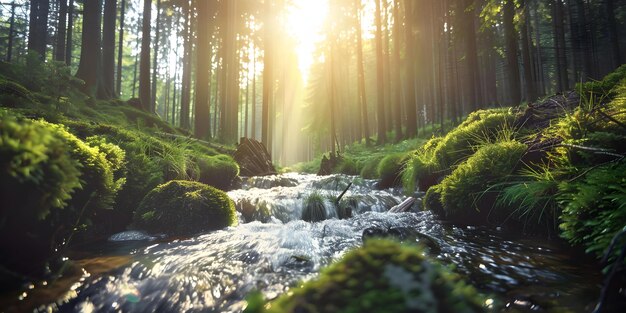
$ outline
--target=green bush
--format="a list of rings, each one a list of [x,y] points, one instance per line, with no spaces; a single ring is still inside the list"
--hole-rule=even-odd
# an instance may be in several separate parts
[[[372,239],[367,241],[363,247],[349,252],[339,261],[322,270],[318,278],[307,282],[266,305],[258,295],[248,301],[247,313],[274,312],[327,312],[441,312],[483,312],[485,300],[473,287],[463,282],[458,276],[444,267],[425,258],[421,249],[414,246],[403,245],[387,240]]]
[[[514,141],[506,141],[487,145],[478,149],[475,154],[469,157],[466,162],[462,163],[449,175],[445,177],[438,188],[441,194],[440,200],[444,213],[443,218],[467,222],[472,221],[479,221],[484,222],[490,213],[488,209],[493,203],[489,198],[483,198],[491,187],[502,182],[513,172],[527,148],[524,144]],[[501,219],[510,216],[511,212],[496,212],[490,216]],[[425,205],[431,204],[434,199],[430,199]]]
[[[134,215],[134,227],[153,233],[164,233],[174,236],[178,235],[183,236],[192,235],[201,232],[220,229],[237,223],[237,217],[233,201],[222,191],[210,186],[197,182],[173,180],[158,186],[147,194],[141,202]]]

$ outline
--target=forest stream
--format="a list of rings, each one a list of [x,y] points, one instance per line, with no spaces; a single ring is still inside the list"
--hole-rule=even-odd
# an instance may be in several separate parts
[[[463,227],[448,225],[435,219],[431,213],[421,211],[416,203],[410,213],[387,213],[388,209],[401,202],[404,197],[399,189],[374,190],[375,181],[344,175],[319,176],[294,174],[244,179],[243,188],[229,192],[239,211],[239,225],[190,238],[164,239],[133,231],[117,234],[102,243],[73,251],[69,254],[74,270],[57,281],[34,282],[21,291],[2,296],[2,307],[17,311],[30,310],[70,312],[165,311],[208,312],[242,312],[246,306],[245,296],[257,289],[270,299],[286,292],[293,284],[313,277],[324,267],[344,254],[347,250],[361,245],[364,229],[378,229],[406,242],[416,241],[425,245],[429,254],[443,264],[450,265],[481,292],[488,295],[507,312],[590,312],[597,301],[601,283],[600,269],[589,265],[595,263],[579,251],[573,251],[560,241],[508,233],[500,228]],[[345,196],[358,199],[358,208],[349,219],[338,220],[329,201],[327,207],[328,220],[312,223],[301,220],[304,198],[313,191],[330,199],[338,196],[350,182],[354,183]]]

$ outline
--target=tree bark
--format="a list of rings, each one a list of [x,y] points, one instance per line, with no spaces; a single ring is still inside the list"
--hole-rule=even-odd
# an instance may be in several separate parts
[[[83,91],[90,95],[95,96],[101,80],[100,74],[101,60],[101,4],[101,0],[95,0],[93,1],[87,1],[84,5],[81,51],[79,67],[76,76],[84,81]]]
[[[68,9],[67,32],[66,36],[65,59],[66,66],[70,66],[72,62],[73,37],[74,17],[74,0],[69,0]]]
[[[273,100],[274,79],[273,68],[273,42],[272,37],[274,36],[273,31],[274,27],[273,26],[274,23],[272,13],[272,0],[265,0],[265,4],[264,47],[263,94],[262,113],[262,126],[261,130],[262,142],[271,153],[272,149],[270,133],[269,113],[271,104]]]
[[[356,36],[357,42],[357,60],[358,82],[359,101],[361,108],[361,117],[363,133],[367,145],[370,145],[370,136],[369,121],[365,82],[365,78],[363,54],[362,36],[361,15],[361,0],[355,0],[355,27],[357,32]]]
[[[160,18],[161,4],[161,0],[157,0],[156,13],[156,21],[154,47],[154,53],[152,57],[153,58],[152,73],[152,78],[151,85],[152,83],[151,92],[151,112],[156,112],[157,98],[157,83],[158,65],[158,61],[160,38],[160,24],[161,26]],[[204,2],[203,0],[199,2]]]
[[[413,0],[404,0],[405,8],[405,29],[406,61],[405,67],[406,83],[406,93],[405,108],[407,117],[406,128],[406,138],[413,138],[417,136],[417,120],[415,84],[415,55],[413,31],[414,14],[413,7]]]
[[[191,71],[192,41],[193,34],[191,29],[192,23],[191,19],[192,13],[192,8],[188,0],[185,0],[183,11],[185,15],[183,36],[184,38],[183,67],[181,88],[180,109],[180,127],[186,129],[190,129],[190,109],[191,87]]]
[[[15,31],[15,11],[16,5],[15,0],[11,3],[11,15],[9,24],[11,25],[9,27],[8,42],[6,60],[6,62],[11,62],[12,60],[13,44],[13,35]]]
[[[552,3],[552,11],[555,51],[557,86],[557,92],[565,92],[568,88],[567,60],[565,49],[565,36],[563,24],[563,10],[561,0],[554,0]]]
[[[28,44],[28,49],[38,54],[42,60],[45,58],[47,39],[48,16],[49,10],[49,0],[32,0],[30,3],[29,23]]]
[[[376,8],[375,14],[376,26],[376,51],[377,73],[377,109],[378,129],[377,144],[381,145],[386,143],[386,134],[385,105],[384,80],[382,34],[381,9],[381,5],[380,0],[375,0]]]
[[[521,22],[520,20],[521,26],[522,41],[521,39],[522,47],[522,57],[524,70],[525,90],[525,95],[526,101],[530,103],[536,99],[535,79],[532,74],[531,50],[532,42],[529,36],[529,15],[528,4],[525,0],[521,0],[520,3],[521,3],[523,12]]]
[[[402,84],[400,71],[402,66],[400,58],[400,40],[401,36],[400,31],[400,24],[401,24],[398,5],[399,6],[398,0],[394,0],[393,4],[393,16],[394,20],[393,29],[393,48],[394,52],[393,56],[394,62],[394,84],[395,88],[394,103],[395,111],[394,109],[395,128],[396,134],[395,138],[397,143],[404,137],[402,131]]]
[[[125,14],[126,4],[126,0],[121,0],[120,23],[118,45],[117,68],[116,86],[115,91],[115,95],[119,98],[122,93],[122,72],[123,58],[124,36]]]
[[[519,67],[517,54],[518,42],[514,25],[515,5],[514,0],[505,0],[503,11],[503,24],[505,33],[506,51],[506,59],[508,75],[508,81],[510,96],[510,103],[513,105],[519,105],[521,102],[521,92]]]
[[[141,50],[140,56],[139,85],[139,98],[142,106],[145,111],[150,111],[152,106],[150,76],[150,61],[151,23],[151,10],[152,0],[144,0],[142,27]]]
[[[609,40],[611,45],[612,59],[612,68],[618,67],[621,63],[620,45],[619,36],[619,30],[615,15],[615,6],[613,0],[605,0],[605,11],[607,15],[607,23],[609,35]]]
[[[107,99],[112,97],[115,93],[114,87],[115,71],[115,36],[116,16],[117,0],[105,0],[104,10],[103,27],[102,58],[102,64],[103,88],[100,88],[101,91],[100,98]]]
[[[194,135],[200,139],[209,139],[211,136],[210,121],[210,80],[211,54],[210,39],[211,33],[210,29],[211,25],[210,6],[209,1],[197,1],[197,14],[198,30],[197,34],[196,73],[195,111]]]
[[[479,109],[481,104],[480,101],[481,97],[479,95],[480,85],[480,74],[478,66],[478,60],[476,38],[476,29],[475,25],[476,11],[474,4],[474,0],[465,0],[465,8],[464,10],[465,14],[463,19],[464,25],[462,32],[465,36],[465,52],[467,67],[467,76],[466,80],[469,105],[470,110],[473,111]],[[507,0],[508,2],[513,0]]]
[[[67,0],[59,0],[58,24],[57,29],[56,39],[55,56],[55,61],[64,62],[65,60],[65,56],[67,24],[67,15],[68,11]],[[12,8],[14,9],[14,5]],[[13,13],[12,16],[13,19]]]

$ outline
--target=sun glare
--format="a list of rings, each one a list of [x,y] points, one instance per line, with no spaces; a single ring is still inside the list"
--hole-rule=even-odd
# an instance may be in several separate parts
[[[315,45],[323,39],[322,31],[324,22],[328,13],[328,0],[315,1],[307,0],[297,0],[289,9],[286,22],[287,33],[293,37],[296,43],[296,51],[298,58],[300,72],[302,73],[303,79],[306,84],[310,68],[314,61],[314,55]]]

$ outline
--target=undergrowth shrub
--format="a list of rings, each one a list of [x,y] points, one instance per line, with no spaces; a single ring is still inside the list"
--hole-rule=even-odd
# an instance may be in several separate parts
[[[306,197],[303,202],[302,220],[309,222],[318,222],[327,219],[325,204],[326,200],[322,195],[316,192],[313,192]]]

